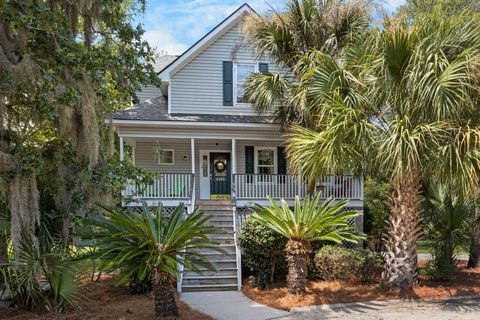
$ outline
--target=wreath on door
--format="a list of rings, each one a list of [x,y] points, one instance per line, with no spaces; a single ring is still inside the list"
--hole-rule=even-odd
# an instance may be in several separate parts
[[[225,170],[226,166],[226,164],[222,161],[220,160],[215,163],[215,169],[219,172],[223,172]]]

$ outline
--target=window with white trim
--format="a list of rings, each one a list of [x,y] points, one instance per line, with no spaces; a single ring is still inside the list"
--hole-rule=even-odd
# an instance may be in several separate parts
[[[173,165],[174,163],[174,149],[163,149],[159,152],[158,157],[158,164],[161,165]]]
[[[276,155],[275,148],[257,148],[255,151],[255,172],[258,174],[268,175],[272,175],[276,173]]]
[[[246,103],[244,96],[244,90],[243,86],[247,78],[253,73],[257,71],[257,64],[240,63],[236,63],[235,66],[235,103]]]

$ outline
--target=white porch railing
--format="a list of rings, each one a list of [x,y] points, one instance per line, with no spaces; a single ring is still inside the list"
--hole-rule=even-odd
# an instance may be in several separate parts
[[[194,174],[186,173],[158,173],[153,175],[153,181],[148,183],[138,182],[129,183],[123,192],[124,197],[135,199],[150,200],[158,199],[177,200],[190,200],[194,191],[193,192],[194,182]]]
[[[275,199],[293,199],[297,196],[304,197],[307,193],[308,186],[304,179],[297,176],[289,175],[274,175],[252,174],[234,174],[232,186],[234,197],[239,200],[245,200],[266,199],[268,195]],[[323,198],[327,198],[332,197],[336,199],[363,199],[363,182],[361,178],[345,175],[347,176],[324,176],[319,178],[315,186],[316,192],[321,192]]]

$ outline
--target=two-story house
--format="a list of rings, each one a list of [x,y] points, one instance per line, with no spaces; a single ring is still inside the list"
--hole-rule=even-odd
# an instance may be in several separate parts
[[[240,258],[235,231],[248,213],[248,207],[255,203],[268,205],[267,196],[292,202],[296,195],[305,196],[307,188],[305,181],[295,175],[290,174],[283,144],[285,139],[277,126],[267,117],[257,115],[244,99],[242,86],[246,78],[253,72],[279,72],[276,63],[266,57],[259,60],[245,41],[241,26],[246,14],[257,14],[245,3],[180,56],[162,56],[157,65],[162,84],[160,88],[148,86],[138,95],[142,102],[114,115],[113,123],[120,138],[120,155],[124,157],[124,143],[131,147],[134,165],[155,173],[154,182],[146,186],[133,183],[124,192],[125,197],[134,198],[125,205],[138,207],[143,200],[151,206],[161,202],[167,209],[183,202],[191,209],[199,207],[213,215],[213,223],[224,228],[227,233],[216,238],[232,253],[227,257],[211,253],[220,271],[199,276],[185,271],[179,282],[179,290],[203,290],[236,289],[241,287]],[[321,177],[318,182],[317,187],[325,198],[332,196],[338,199],[349,199],[349,208],[363,210],[363,185],[361,179],[346,175]],[[361,217],[356,223],[361,228]]]

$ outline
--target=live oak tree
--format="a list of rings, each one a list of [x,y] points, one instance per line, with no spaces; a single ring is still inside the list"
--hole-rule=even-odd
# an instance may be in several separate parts
[[[32,0],[5,0],[0,3],[0,165],[1,182],[8,193],[8,205],[11,216],[11,232],[14,249],[19,250],[19,238],[26,233],[32,234],[41,217],[41,213],[55,211],[60,213],[60,218],[56,226],[59,235],[68,243],[71,220],[78,215],[83,215],[96,200],[106,201],[108,197],[102,188],[102,182],[98,173],[112,158],[113,136],[106,121],[113,112],[129,105],[130,99],[142,84],[159,82],[152,68],[153,52],[146,42],[141,40],[142,29],[131,24],[134,15],[144,9],[144,1],[116,0],[83,0],[79,1],[59,0],[38,1]]]

